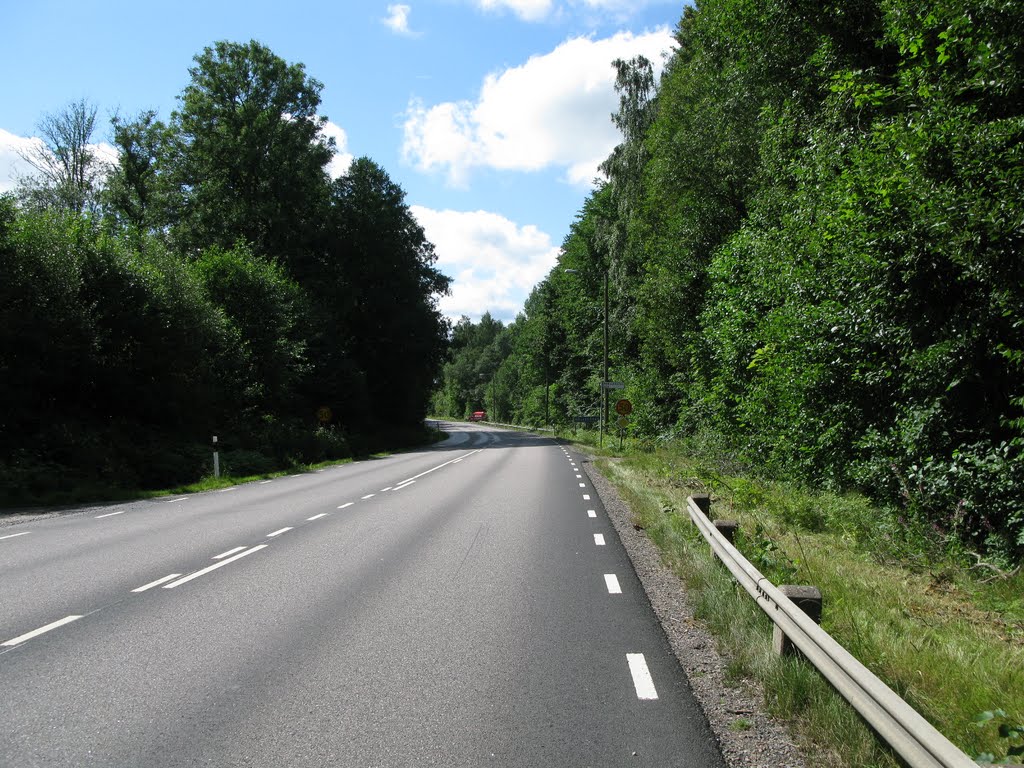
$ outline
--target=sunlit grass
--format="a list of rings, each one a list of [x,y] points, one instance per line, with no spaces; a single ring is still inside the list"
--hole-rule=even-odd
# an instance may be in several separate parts
[[[953,555],[941,555],[915,532],[890,530],[885,514],[860,497],[818,494],[729,474],[667,451],[644,453],[631,451],[622,461],[598,460],[598,466],[615,484],[668,563],[687,584],[698,616],[713,632],[726,659],[728,676],[757,678],[764,686],[770,709],[791,722],[798,737],[810,745],[818,764],[844,766],[895,766],[899,763],[853,710],[810,665],[798,658],[779,659],[771,652],[771,622],[717,561],[687,516],[686,497],[694,491],[711,491],[716,517],[737,519],[744,534],[737,542],[743,552],[772,580],[815,585],[824,593],[823,627],[970,756],[986,751],[1003,756],[1008,745],[994,727],[978,728],[973,721],[978,712],[1002,707],[1012,722],[1024,722],[1024,627],[1021,605],[1022,577],[988,583]]]

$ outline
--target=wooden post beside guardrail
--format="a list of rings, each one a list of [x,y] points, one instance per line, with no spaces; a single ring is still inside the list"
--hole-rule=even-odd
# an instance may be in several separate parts
[[[820,590],[814,586],[802,585],[779,585],[778,590],[788,598],[810,618],[820,626],[822,611],[822,596]],[[796,648],[779,625],[773,624],[773,651],[780,656],[787,656],[796,653]]]
[[[710,508],[710,500],[703,502],[692,496],[687,505],[690,517],[720,560],[742,587],[777,626],[781,626],[794,647],[821,673],[910,768],[977,768],[977,764],[950,741],[828,634],[786,595],[759,572],[717,529],[704,511]]]

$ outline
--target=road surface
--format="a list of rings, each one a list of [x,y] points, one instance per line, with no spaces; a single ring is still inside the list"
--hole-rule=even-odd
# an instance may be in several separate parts
[[[490,766],[722,766],[721,755],[602,506],[575,454],[552,439],[468,424],[446,424],[450,439],[428,449],[207,493],[106,506],[0,527],[0,766]]]

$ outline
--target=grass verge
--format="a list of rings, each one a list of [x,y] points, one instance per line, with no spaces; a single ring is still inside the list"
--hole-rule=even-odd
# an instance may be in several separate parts
[[[1024,724],[1024,577],[999,578],[931,541],[925,532],[856,496],[838,496],[752,479],[738,471],[664,449],[647,453],[627,450],[624,459],[598,458],[597,465],[630,504],[637,522],[660,548],[666,562],[687,583],[698,614],[716,636],[732,677],[757,679],[764,688],[769,709],[788,721],[819,765],[896,767],[901,764],[814,668],[800,658],[778,659],[771,651],[771,622],[716,560],[686,514],[686,496],[695,491],[711,491],[715,516],[740,521],[739,549],[774,583],[815,584],[824,594],[823,628],[969,755],[1005,756],[1021,739],[1000,737],[999,724]],[[1006,713],[980,725],[975,722],[979,713],[1001,709]]]
[[[194,482],[160,489],[127,488],[109,483],[93,481],[80,483],[56,490],[41,491],[33,496],[30,503],[18,505],[0,506],[0,515],[58,507],[72,507],[98,503],[107,504],[176,495],[199,493],[294,474],[314,471],[323,468],[345,464],[365,459],[379,458],[420,448],[441,441],[448,435],[431,423],[425,431],[423,440],[409,446],[379,451],[362,456],[342,458],[313,463],[296,462],[268,472],[234,475],[226,472],[216,479],[212,474],[205,476]]]

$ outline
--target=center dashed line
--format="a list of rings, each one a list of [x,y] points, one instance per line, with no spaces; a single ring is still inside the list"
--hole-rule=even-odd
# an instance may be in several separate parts
[[[173,573],[164,577],[132,590],[133,593],[140,593],[148,590],[180,576],[181,574],[177,573]]]
[[[314,521],[321,518],[325,517],[328,513],[324,512],[326,513],[320,513],[311,517],[307,518],[307,521]]]
[[[0,644],[5,647],[12,647],[64,625],[82,618],[82,615],[69,615],[69,616],[41,627]]]
[[[344,509],[353,506],[354,502],[347,502],[337,507],[339,509]]]
[[[238,546],[234,548],[213,557],[212,559],[219,560],[241,551],[247,547],[243,546]]]
[[[285,527],[268,534],[267,534],[266,538],[271,538],[276,537],[288,531],[293,530],[293,527]]]
[[[374,493],[370,493],[361,497],[362,500],[366,500],[374,497],[375,495]]]
[[[229,558],[195,572],[163,586],[164,589],[173,589],[192,580],[235,561],[267,547],[268,545],[264,544],[260,544],[239,553]]]

